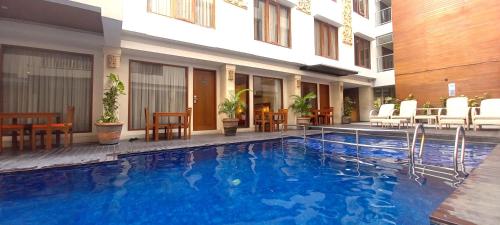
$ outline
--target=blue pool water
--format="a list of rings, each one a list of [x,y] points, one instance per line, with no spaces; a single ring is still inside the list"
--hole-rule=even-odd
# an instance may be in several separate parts
[[[363,163],[342,160],[339,153],[350,154],[349,147],[330,146],[332,151],[339,154],[323,154],[318,148],[318,143],[311,142],[306,149],[298,140],[286,140],[283,145],[279,140],[237,144],[190,149],[184,149],[126,156],[115,162],[0,175],[0,224],[224,224],[429,224],[428,215],[455,189],[440,180],[429,179],[421,185],[409,178],[403,165],[396,163],[388,165],[376,158],[399,158],[401,153],[389,151],[372,152],[362,148],[362,154],[368,154],[372,159],[365,159]],[[486,145],[467,146],[475,154],[469,153],[466,161],[471,165],[477,165],[493,146]],[[450,143],[434,142],[426,156],[449,154],[438,146],[449,148]],[[398,141],[390,139],[366,138],[366,142],[375,143],[386,142],[391,145],[397,145]]]

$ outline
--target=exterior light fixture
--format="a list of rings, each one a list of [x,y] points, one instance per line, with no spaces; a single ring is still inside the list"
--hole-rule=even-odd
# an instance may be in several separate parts
[[[233,81],[234,79],[235,71],[233,70],[228,70],[228,79],[229,81]]]

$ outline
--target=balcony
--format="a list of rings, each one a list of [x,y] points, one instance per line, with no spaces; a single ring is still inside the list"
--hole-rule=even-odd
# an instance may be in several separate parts
[[[376,16],[376,22],[378,26],[388,23],[390,23],[392,20],[392,16],[391,7],[387,7],[389,8],[380,9],[382,10],[377,11]]]
[[[393,70],[394,65],[393,60],[393,54],[387,54],[389,55],[384,55],[377,58],[377,64],[378,72],[382,72],[390,70]]]

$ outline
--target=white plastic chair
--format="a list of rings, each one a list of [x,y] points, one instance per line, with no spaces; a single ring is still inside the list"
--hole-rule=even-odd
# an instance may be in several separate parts
[[[462,125],[466,126],[466,129],[469,129],[469,112],[470,108],[468,106],[468,97],[455,97],[447,99],[446,104],[446,109],[443,108],[439,110],[438,114],[439,128],[442,129],[442,124],[447,126],[452,125]],[[446,114],[443,114],[445,110]]]
[[[371,110],[370,113],[370,125],[371,127],[373,123],[376,123],[378,125],[380,122],[381,124],[383,120],[389,119],[392,115],[394,111],[394,104],[383,104],[378,111],[378,113],[377,115],[373,114],[377,111],[375,110]]]
[[[410,124],[411,122],[411,126],[413,126],[417,108],[417,101],[415,100],[406,100],[401,102],[399,115],[395,115],[390,118],[393,119],[399,119],[401,124]]]
[[[500,99],[496,98],[498,99],[490,99],[482,100],[480,106],[479,110],[479,114],[477,114],[477,108],[472,111],[472,122],[475,132],[477,129],[477,127],[481,128],[481,125],[500,125]]]

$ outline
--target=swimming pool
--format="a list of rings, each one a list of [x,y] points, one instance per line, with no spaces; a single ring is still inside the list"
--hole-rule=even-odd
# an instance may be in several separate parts
[[[114,162],[0,175],[0,224],[243,224],[428,224],[428,215],[455,189],[440,180],[428,179],[421,185],[409,178],[403,164],[395,163],[389,165],[376,159],[383,157],[400,157],[398,152],[386,151],[375,153],[362,149],[363,153],[378,156],[358,162],[344,160],[339,156],[351,152],[348,147],[331,146],[334,154],[323,154],[314,142],[309,143],[307,148],[298,140],[288,139],[283,143],[279,140],[175,150],[125,156]],[[485,155],[492,147],[488,145],[469,146]],[[466,160],[472,165],[477,165],[482,159],[471,154]],[[398,143],[389,139],[373,138],[364,141],[387,142]],[[435,143],[446,147],[451,143]]]

